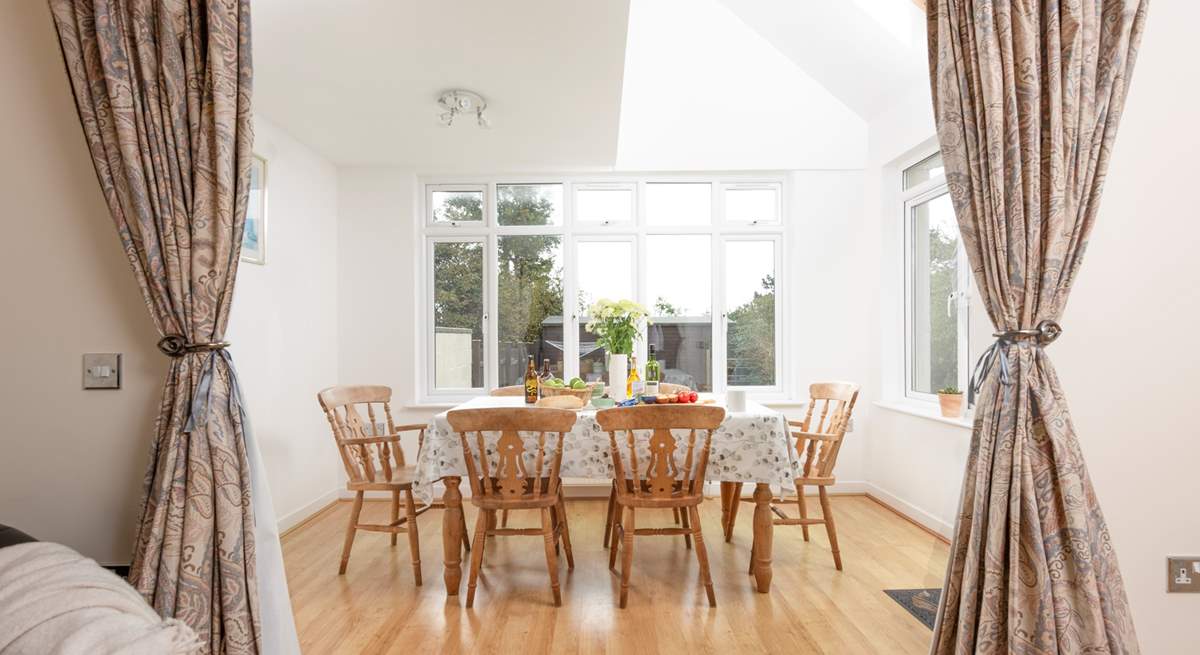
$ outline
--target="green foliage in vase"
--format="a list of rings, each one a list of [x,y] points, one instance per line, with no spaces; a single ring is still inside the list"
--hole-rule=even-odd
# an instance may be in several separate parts
[[[647,309],[638,303],[627,299],[616,301],[600,299],[590,307],[588,312],[590,319],[585,329],[597,337],[597,344],[604,348],[609,354],[632,354],[634,342],[641,339],[641,327],[648,315]]]
[[[959,395],[963,392],[955,386],[951,385],[938,389],[937,393],[945,395]]]

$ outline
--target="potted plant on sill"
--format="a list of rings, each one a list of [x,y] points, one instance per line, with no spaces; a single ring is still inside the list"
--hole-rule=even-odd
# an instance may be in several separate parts
[[[607,369],[609,385],[608,393],[614,400],[623,400],[625,396],[626,384],[628,373],[628,358],[633,352],[634,343],[641,338],[641,327],[649,312],[641,305],[631,300],[613,301],[601,298],[588,309],[589,319],[585,329],[597,337],[597,344],[605,349],[608,354],[608,364]]]
[[[939,389],[937,393],[942,416],[949,418],[958,418],[962,415],[963,399],[962,391],[952,385]]]

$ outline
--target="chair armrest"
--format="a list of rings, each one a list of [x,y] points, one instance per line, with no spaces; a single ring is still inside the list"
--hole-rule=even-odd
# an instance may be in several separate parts
[[[837,440],[837,436],[832,434],[816,433],[798,431],[794,431],[790,434],[795,437],[808,439],[818,441],[831,442]]]
[[[385,435],[337,439],[338,445],[368,445],[380,443],[399,443],[400,439],[400,435]]]
[[[428,426],[425,424],[405,424],[403,425],[396,425],[394,428],[396,433],[411,431],[422,431],[426,430]]]

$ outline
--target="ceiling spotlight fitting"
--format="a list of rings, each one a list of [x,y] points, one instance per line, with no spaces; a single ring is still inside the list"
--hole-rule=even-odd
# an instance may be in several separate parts
[[[450,127],[458,115],[473,112],[475,113],[478,126],[482,128],[489,128],[490,124],[484,113],[487,107],[487,101],[477,93],[466,90],[452,90],[444,93],[438,98],[438,104],[444,111],[439,114],[439,119],[444,126]]]

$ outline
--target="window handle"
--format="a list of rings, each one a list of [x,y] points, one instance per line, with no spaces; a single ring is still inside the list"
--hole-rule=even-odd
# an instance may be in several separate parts
[[[967,299],[968,295],[966,291],[956,291],[948,294],[946,301],[946,309],[947,317],[953,317],[953,308],[959,307],[958,303]]]

